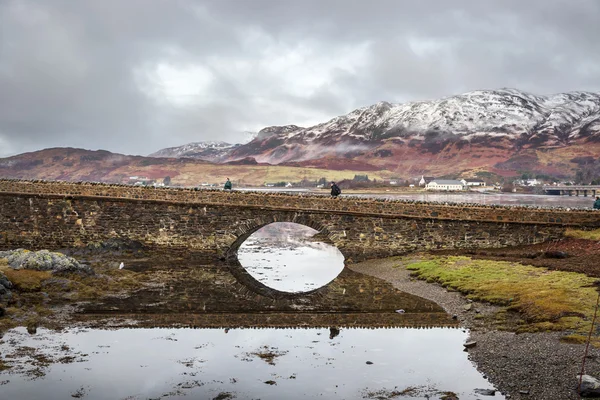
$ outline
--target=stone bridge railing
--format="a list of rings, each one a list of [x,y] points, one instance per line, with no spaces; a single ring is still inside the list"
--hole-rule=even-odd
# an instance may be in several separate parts
[[[0,195],[5,194],[57,198],[108,199],[131,202],[146,202],[185,205],[229,206],[233,208],[255,208],[263,210],[286,211],[296,211],[385,218],[404,218],[505,223],[571,226],[590,228],[600,227],[600,212],[590,210],[572,209],[549,209],[528,207],[469,204],[448,204],[403,200],[388,200],[348,197],[334,199],[324,196],[309,194],[297,194],[210,190],[200,190],[176,188],[160,188],[84,182],[78,183],[50,181],[28,181],[5,179],[0,179]]]

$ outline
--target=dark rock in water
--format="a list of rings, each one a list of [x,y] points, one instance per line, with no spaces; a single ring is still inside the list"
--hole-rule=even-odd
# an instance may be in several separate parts
[[[577,375],[578,384],[581,378],[581,386],[579,389],[580,395],[583,397],[600,397],[600,381],[597,379],[589,375]]]
[[[339,328],[335,327],[330,327],[330,333],[329,338],[332,339],[338,336],[340,332]]]
[[[368,365],[372,365],[374,363],[370,361],[366,361],[367,366]]]
[[[7,256],[9,266],[13,269],[17,270],[24,269],[28,269],[42,271],[50,271],[53,273],[79,273],[88,275],[93,274],[93,270],[89,266],[80,263],[76,260],[61,253],[51,252],[47,250],[42,250],[34,252],[22,249],[18,249],[10,252],[11,254]]]
[[[495,396],[495,394],[496,390],[492,389],[475,389],[474,392],[481,395],[488,396]]]

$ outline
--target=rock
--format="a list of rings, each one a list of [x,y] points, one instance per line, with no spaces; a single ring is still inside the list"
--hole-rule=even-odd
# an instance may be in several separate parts
[[[475,341],[470,341],[465,343],[462,345],[466,348],[472,348],[476,346],[477,342]]]
[[[546,258],[564,259],[569,257],[570,256],[568,253],[561,251],[546,251],[544,254]]]
[[[7,289],[11,289],[13,285],[12,284],[8,279],[3,272],[0,271],[0,285],[6,288]]]
[[[600,397],[600,381],[593,377],[589,375],[577,375],[577,379],[578,383],[581,378],[581,385],[579,388],[580,395],[583,397]]]
[[[528,390],[521,390],[520,389],[519,394],[524,395],[529,395],[530,391]]]
[[[12,284],[4,274],[4,273],[0,271],[0,301],[9,300],[12,296],[10,289],[14,286]]]
[[[368,365],[372,365],[374,363],[370,361],[366,361],[367,366]]]
[[[6,315],[6,311],[1,305],[0,307],[0,318],[5,316]]]
[[[488,396],[495,396],[495,394],[496,390],[492,389],[481,389],[477,388],[479,389],[474,389],[474,392],[481,395]]]
[[[465,305],[464,304],[464,308],[463,306],[464,311],[470,311],[472,308],[472,304],[470,303]]]
[[[52,273],[80,273],[88,275],[93,274],[93,270],[89,266],[80,263],[72,257],[65,256],[64,254],[42,250],[34,252],[22,249],[14,250],[7,258],[9,266],[13,269],[17,270],[24,269],[28,269],[42,271],[52,271]]]

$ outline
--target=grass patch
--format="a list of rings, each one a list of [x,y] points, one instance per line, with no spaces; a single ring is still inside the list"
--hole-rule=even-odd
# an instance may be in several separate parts
[[[565,232],[564,236],[579,239],[596,240],[600,240],[600,229],[598,229],[587,231],[579,230],[568,228]]]
[[[575,333],[575,334],[568,335],[561,338],[561,342],[573,344],[583,344],[587,343],[588,335],[579,334]],[[600,338],[596,336],[596,337],[592,335],[590,342],[591,345],[597,348],[600,348]]]
[[[14,270],[10,268],[2,269],[6,276],[13,284],[16,290],[24,292],[37,292],[41,290],[43,281],[50,279],[51,273],[47,271],[41,271],[22,269],[24,270]]]
[[[471,299],[502,306],[506,306],[506,310],[519,312],[526,323],[517,328],[518,332],[574,330],[582,332],[588,329],[595,307],[598,293],[594,285],[597,280],[578,273],[558,271],[552,271],[542,268],[501,261],[485,260],[474,260],[467,257],[450,256],[446,257],[436,257],[431,256],[418,260],[405,259],[406,268],[412,271],[414,276],[432,282],[437,282],[448,288],[454,289],[464,294]]]

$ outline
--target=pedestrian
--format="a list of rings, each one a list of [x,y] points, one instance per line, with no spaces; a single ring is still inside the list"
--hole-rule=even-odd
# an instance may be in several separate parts
[[[341,194],[341,190],[335,182],[331,182],[331,196],[335,198]]]
[[[596,199],[593,205],[593,209],[598,210],[600,210],[600,197],[596,197]]]
[[[224,190],[231,190],[232,188],[232,184],[229,178],[228,177],[224,185]]]

